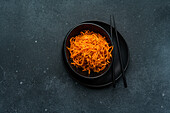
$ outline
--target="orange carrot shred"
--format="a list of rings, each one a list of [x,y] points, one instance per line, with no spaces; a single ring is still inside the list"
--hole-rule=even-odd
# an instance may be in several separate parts
[[[112,51],[114,47],[109,45],[104,37],[98,33],[94,33],[93,31],[85,30],[84,32],[80,32],[80,35],[73,37],[70,40],[70,47],[67,47],[70,53],[70,58],[72,59],[72,63],[70,63],[78,68],[82,68],[82,71],[88,71],[88,74],[90,74],[92,69],[93,72],[99,72],[105,69],[105,68],[110,62],[110,60],[112,56]]]

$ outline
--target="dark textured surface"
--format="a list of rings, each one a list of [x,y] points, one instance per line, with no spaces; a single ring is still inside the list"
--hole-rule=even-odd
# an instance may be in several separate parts
[[[118,113],[170,113],[170,30],[170,2],[167,0],[157,0],[133,1],[129,2],[128,0],[95,0],[91,1],[86,0],[82,1],[70,0],[15,0],[1,0],[0,3],[0,113],[40,113],[44,112],[51,113]],[[114,13],[115,15],[118,31],[123,35],[129,46],[130,53],[130,64],[126,74],[127,76],[128,88],[124,90],[122,80],[119,81],[116,88],[108,87],[101,89],[91,89],[80,85],[70,78],[69,74],[65,69],[62,60],[61,50],[64,38],[69,29],[82,21],[91,20],[100,20],[109,23],[109,15]]]

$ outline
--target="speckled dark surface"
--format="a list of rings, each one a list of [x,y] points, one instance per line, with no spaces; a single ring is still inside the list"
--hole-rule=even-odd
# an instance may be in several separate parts
[[[15,0],[1,0],[0,3],[0,113],[114,113],[170,113],[170,30],[170,2],[167,0],[146,0],[144,1],[112,0],[103,1],[105,0],[85,0],[81,1],[71,0]],[[123,35],[129,46],[130,54],[130,64],[126,73],[128,85],[127,89],[123,88],[122,80],[119,81],[116,88],[108,87],[100,89],[92,89],[80,85],[70,77],[64,66],[61,51],[64,38],[69,29],[83,21],[90,20],[97,20],[109,23],[109,15],[114,13],[115,15],[118,31]]]

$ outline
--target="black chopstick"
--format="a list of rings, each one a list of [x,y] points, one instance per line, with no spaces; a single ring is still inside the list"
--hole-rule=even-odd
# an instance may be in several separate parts
[[[118,54],[120,62],[122,75],[124,84],[124,87],[127,88],[127,84],[126,79],[124,72],[123,64],[122,57],[120,50],[120,46],[118,37],[117,30],[114,17],[113,15],[113,20],[115,31],[117,44],[118,52]]]
[[[115,82],[115,72],[114,65],[114,61],[113,59],[112,68],[112,81],[114,89],[116,85]],[[112,28],[113,24],[112,20],[112,16],[110,14],[110,32],[112,40],[113,41]],[[113,55],[112,55],[113,57],[115,56]]]

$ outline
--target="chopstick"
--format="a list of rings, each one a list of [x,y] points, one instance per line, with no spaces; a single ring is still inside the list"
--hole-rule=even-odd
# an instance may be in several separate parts
[[[113,59],[112,68],[112,79],[113,87],[115,88],[116,87],[115,80],[115,74],[114,65],[114,61]],[[113,24],[112,20],[112,16],[110,14],[110,32],[112,40],[113,41],[112,28]],[[112,56],[113,56],[113,55],[112,54]]]
[[[124,87],[127,88],[127,84],[126,79],[124,72],[123,64],[122,57],[120,50],[120,45],[118,36],[117,31],[117,30],[114,17],[113,15],[113,20],[115,31],[117,44],[118,52],[118,54],[120,62],[122,75],[123,79]]]

